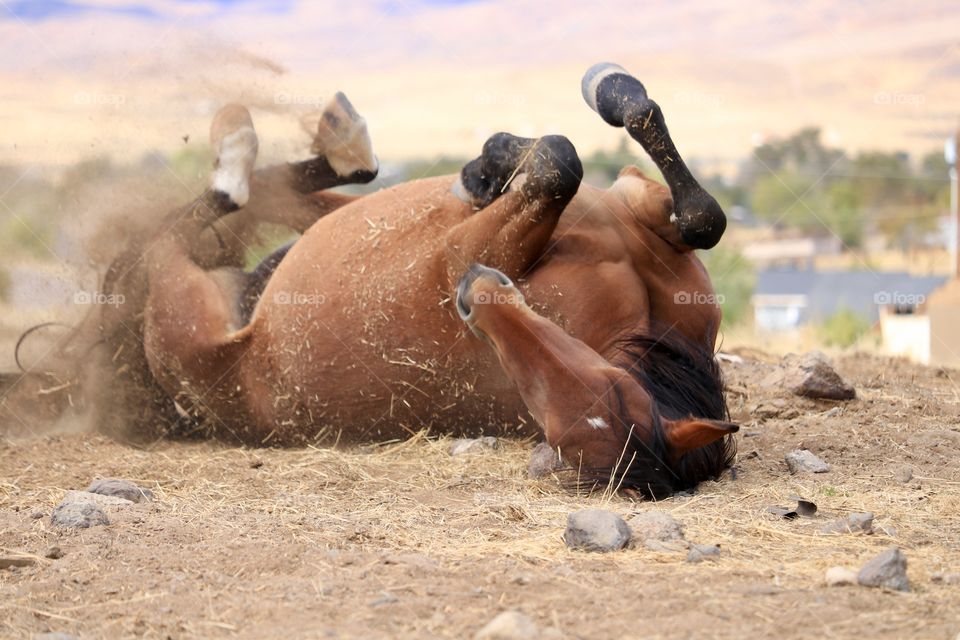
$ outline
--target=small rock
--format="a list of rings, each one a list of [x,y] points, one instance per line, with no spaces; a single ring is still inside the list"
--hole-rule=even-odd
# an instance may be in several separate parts
[[[761,382],[761,386],[771,387],[775,386],[784,388],[797,395],[805,397],[839,400],[848,400],[856,397],[855,389],[843,380],[832,367],[826,356],[818,351],[812,351],[802,356],[788,355],[778,368]]]
[[[474,640],[533,640],[538,638],[540,634],[536,623],[528,616],[518,611],[511,610],[500,613],[475,634]]]
[[[794,474],[799,472],[820,473],[829,472],[830,466],[807,449],[791,451],[784,456],[791,473]]]
[[[896,538],[898,534],[897,528],[891,525],[885,524],[879,524],[874,529],[875,532],[892,538]]]
[[[834,533],[853,533],[860,532],[868,534],[873,533],[873,526],[874,514],[869,512],[863,513],[854,513],[849,515],[845,518],[837,519],[826,524],[820,529],[821,533],[829,534]]]
[[[710,559],[716,559],[716,557],[720,555],[720,549],[719,545],[709,545],[693,544],[689,552],[688,553],[686,561],[692,563],[698,563]]]
[[[842,415],[843,411],[842,407],[834,407],[822,413],[821,416],[823,418],[830,418]]]
[[[544,477],[561,468],[563,464],[557,452],[547,443],[544,442],[538,444],[532,452],[528,466],[528,477],[532,479],[536,479]]]
[[[154,500],[154,494],[148,489],[143,488],[131,482],[125,480],[109,478],[95,479],[88,488],[87,491],[91,493],[122,498],[132,502],[149,502]]]
[[[379,597],[370,602],[370,606],[375,607],[398,602],[399,600],[395,595],[387,591],[383,591]]]
[[[121,497],[106,495],[84,491],[77,491],[71,490],[66,493],[62,502],[83,503],[90,503],[95,504],[101,507],[125,507],[133,505],[133,501]]]
[[[451,456],[457,456],[467,454],[474,454],[499,449],[501,445],[496,437],[489,436],[472,439],[458,439],[453,441],[450,446],[449,452]]]
[[[41,511],[35,511],[30,514],[31,518],[35,520],[40,519],[41,519],[46,516],[45,512]]]
[[[64,555],[63,551],[57,546],[52,546],[45,552],[44,557],[54,560],[62,558]]]
[[[931,575],[931,580],[936,583],[951,585],[956,585],[960,584],[960,573],[954,573],[938,572]]]
[[[39,633],[32,636],[32,640],[78,640],[77,637],[72,635],[61,632],[48,632],[44,633]]]
[[[634,540],[642,543],[648,549],[660,552],[670,552],[686,550],[691,545],[685,540],[681,526],[670,514],[658,511],[652,511],[639,514],[630,519],[629,524]]]
[[[83,528],[100,525],[109,525],[109,520],[101,507],[92,502],[63,502],[54,509],[51,516],[51,523],[57,526]]]
[[[910,591],[909,582],[906,572],[907,564],[906,558],[897,547],[892,547],[867,563],[860,571],[857,578],[860,585],[870,587],[879,587],[893,589],[901,591]]]
[[[841,566],[834,566],[827,570],[825,577],[826,586],[848,586],[857,584],[858,577],[856,572]]]
[[[907,466],[901,466],[893,470],[893,478],[897,481],[903,483],[907,483],[911,481],[913,477],[913,471],[911,467]]]
[[[586,509],[569,514],[564,539],[568,548],[594,552],[607,552],[621,549],[629,543],[631,536],[631,529],[620,516],[612,512],[598,509]]]

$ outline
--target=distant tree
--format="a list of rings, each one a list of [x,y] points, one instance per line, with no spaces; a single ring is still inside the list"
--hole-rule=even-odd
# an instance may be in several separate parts
[[[855,312],[843,307],[828,318],[820,325],[819,332],[821,338],[826,345],[844,348],[852,346],[871,328],[870,322]]]
[[[720,247],[698,253],[709,273],[723,313],[723,325],[727,327],[735,326],[745,319],[750,309],[750,300],[753,294],[756,282],[756,275],[753,266],[736,251]]]

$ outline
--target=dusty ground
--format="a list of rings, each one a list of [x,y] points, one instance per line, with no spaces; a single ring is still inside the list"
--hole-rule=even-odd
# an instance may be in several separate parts
[[[26,637],[42,631],[62,631],[81,637],[469,637],[501,610],[518,609],[571,638],[812,638],[954,638],[960,631],[960,587],[933,582],[933,573],[960,571],[960,374],[856,355],[838,361],[838,370],[857,386],[859,399],[843,404],[802,400],[759,386],[766,364],[726,365],[732,412],[743,423],[736,471],[690,495],[652,504],[616,497],[571,495],[551,482],[525,479],[530,443],[504,443],[503,450],[459,459],[447,455],[448,441],[427,438],[354,450],[244,450],[208,443],[163,443],[139,450],[91,434],[28,436],[14,425],[0,425],[0,555],[36,554],[36,565],[0,571],[0,637]],[[598,503],[625,516],[645,510],[665,509],[683,523],[690,541],[721,544],[719,561],[688,565],[684,555],[632,550],[600,556],[566,550],[561,538],[568,512]],[[111,512],[111,525],[77,532],[50,526],[49,513],[68,489],[84,489],[95,475],[128,478],[154,490],[158,501]],[[856,568],[891,545],[899,545],[908,557],[912,593],[823,585],[824,569],[837,564]],[[889,532],[870,535],[822,535],[817,530],[829,518],[869,509]],[[829,474],[790,476],[782,455],[802,445],[832,464]],[[783,520],[765,512],[767,505],[786,504],[794,493],[816,501],[821,509],[816,519]],[[42,557],[54,545],[65,554],[55,561]],[[914,478],[901,481],[906,466]]]

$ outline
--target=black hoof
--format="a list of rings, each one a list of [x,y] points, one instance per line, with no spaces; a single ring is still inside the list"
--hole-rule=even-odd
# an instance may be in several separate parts
[[[583,175],[582,165],[572,144],[568,139],[562,136],[547,136],[538,139],[520,138],[507,133],[497,133],[487,140],[480,157],[465,165],[461,172],[461,184],[476,208],[485,208],[510,188],[511,182],[523,175],[520,190],[530,199],[541,197],[553,199],[570,198],[576,193]]]

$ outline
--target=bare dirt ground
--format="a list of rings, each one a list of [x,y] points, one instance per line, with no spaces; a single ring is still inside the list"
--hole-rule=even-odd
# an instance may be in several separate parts
[[[606,495],[576,496],[552,480],[528,481],[525,470],[532,443],[505,442],[499,451],[454,458],[447,453],[449,441],[421,436],[406,442],[344,450],[241,450],[214,443],[161,442],[140,450],[92,434],[28,435],[14,425],[0,426],[0,555],[33,554],[34,565],[0,571],[0,637],[23,637],[54,630],[85,638],[117,637],[468,638],[501,610],[520,609],[558,638],[955,638],[960,630],[960,587],[934,581],[934,573],[960,571],[960,372],[927,368],[866,355],[839,359],[837,369],[858,388],[858,400],[846,403],[814,402],[760,386],[770,357],[745,352],[745,364],[725,365],[731,410],[742,423],[735,473],[659,504]],[[657,508],[675,515],[692,542],[721,544],[718,560],[689,565],[683,553],[657,553],[639,548],[599,555],[567,550],[561,540],[568,512],[597,505],[628,516]],[[111,525],[66,531],[50,525],[50,512],[68,489],[83,489],[97,476],[126,478],[152,489],[158,500],[110,511]],[[855,569],[894,544],[908,556],[911,593],[824,585],[824,570],[837,564]],[[830,518],[871,510],[886,533],[827,535],[818,532]],[[790,475],[782,456],[794,448],[808,448],[832,465],[826,474]],[[788,505],[795,494],[819,504],[817,518],[786,520],[765,512],[769,505]],[[63,550],[62,559],[43,557],[53,545]]]

